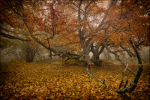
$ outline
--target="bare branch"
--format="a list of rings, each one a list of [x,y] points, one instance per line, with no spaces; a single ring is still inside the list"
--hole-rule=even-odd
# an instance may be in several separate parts
[[[20,38],[22,37],[17,37],[12,35],[6,34],[2,32],[0,32],[0,36],[2,36],[9,39],[14,39],[24,41],[30,41],[28,39]]]
[[[131,57],[135,57],[135,54],[133,53],[129,50],[121,45],[120,46],[123,50],[127,52],[127,54]]]
[[[78,20],[81,21],[81,10],[82,0],[80,0],[78,7]]]
[[[128,67],[126,68],[126,64],[122,63],[124,62],[122,61],[117,53],[117,51],[112,51],[105,45],[107,51],[113,54],[114,56],[115,54],[115,56],[119,62],[131,73],[134,75],[135,75],[135,73],[131,71],[132,70]]]
[[[101,81],[103,80],[99,79],[92,74],[90,72],[90,67],[87,63],[87,67],[86,70],[87,68],[87,73],[89,76],[89,77],[94,79],[99,82],[100,82],[106,86],[108,87],[109,85],[104,81],[106,80]]]

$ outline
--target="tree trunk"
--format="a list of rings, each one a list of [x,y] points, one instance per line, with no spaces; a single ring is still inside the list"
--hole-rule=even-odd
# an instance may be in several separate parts
[[[92,44],[91,49],[91,50],[93,53],[93,57],[92,62],[93,62],[95,66],[102,66],[102,62],[99,57],[101,53],[102,53],[104,49],[104,45],[100,44],[98,44],[98,46],[97,44],[95,48]],[[101,46],[101,48],[99,47]],[[99,49],[100,48],[100,51]]]
[[[123,80],[122,78],[122,82],[121,82],[119,87],[116,91],[117,93],[122,94],[126,93],[127,92],[131,93],[136,87],[139,79],[141,75],[143,70],[142,61],[140,56],[135,45],[132,40],[133,39],[130,39],[130,43],[136,55],[138,62],[138,68],[135,75],[134,79],[131,81],[129,86],[127,87],[126,88],[126,84],[123,89],[120,89],[122,85],[123,81]]]
[[[93,62],[95,66],[101,66],[102,64],[102,63],[99,58],[99,55],[93,55],[94,57],[93,58]]]

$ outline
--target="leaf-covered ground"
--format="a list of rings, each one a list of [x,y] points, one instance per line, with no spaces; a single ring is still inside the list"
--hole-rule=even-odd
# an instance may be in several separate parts
[[[91,78],[91,82],[86,72],[86,68],[83,66],[63,66],[59,63],[51,63],[53,64],[45,63],[20,63],[14,62],[16,63],[5,64],[2,66],[0,74],[0,99],[18,99],[16,98],[23,99],[76,99],[93,99],[91,100],[100,99],[139,99],[148,100],[148,99],[150,95],[150,84],[149,86],[150,78],[150,66],[148,65],[144,65],[144,70],[138,84],[137,83],[137,88],[131,93],[130,94],[120,95],[115,92],[115,90],[118,86],[121,78],[121,72],[123,69],[123,67],[118,65],[107,64],[103,64],[103,66],[98,68],[96,67],[92,67],[92,72],[96,77],[106,81],[109,85],[107,88],[102,84],[98,82]],[[135,69],[135,66],[131,66],[132,69]]]

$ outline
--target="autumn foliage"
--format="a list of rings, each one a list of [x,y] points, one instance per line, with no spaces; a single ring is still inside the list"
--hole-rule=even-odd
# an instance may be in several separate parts
[[[104,2],[100,1],[77,1],[77,2],[65,0],[57,1],[51,1],[47,0],[43,1],[17,0],[11,1],[7,0],[5,1],[1,0],[1,10],[0,8],[1,14],[2,25],[1,27],[11,31],[17,31],[19,30],[18,34],[13,34],[17,36],[20,34],[24,37],[36,42],[38,42],[48,48],[52,48],[56,44],[68,46],[71,49],[68,51],[79,51],[77,52],[83,51],[83,53],[91,51],[88,49],[93,43],[100,44],[100,46],[105,44],[113,47],[117,47],[121,45],[129,46],[128,44],[131,37],[138,45],[143,40],[145,45],[149,45],[149,39],[147,38],[149,33],[149,13],[147,12],[148,8],[146,8],[150,1],[140,1],[136,3],[131,1],[127,2],[128,1],[108,2],[104,5],[107,7],[103,7]],[[7,25],[14,30],[12,30],[2,26]]]
[[[141,78],[141,79],[137,85],[137,88],[132,93],[124,95],[118,95],[115,91],[119,84],[121,75],[120,71],[122,70],[122,67],[118,65],[111,65],[107,62],[105,65],[100,68],[93,67],[91,71],[99,78],[104,79],[108,82],[110,86],[111,87],[107,88],[102,84],[93,79],[90,80],[88,76],[85,71],[85,67],[83,66],[62,66],[59,62],[55,62],[52,64],[45,63],[41,64],[33,63],[28,64],[24,63],[12,62],[8,64],[3,65],[2,71],[3,71],[0,76],[1,80],[1,84],[4,83],[6,84],[0,87],[0,96],[6,99],[59,99],[111,99],[136,99],[136,98],[144,100],[148,100],[149,91],[148,84],[149,86],[148,79],[149,75],[148,74],[149,67],[148,65],[144,65],[144,73]],[[134,65],[131,68],[135,69]]]
[[[67,61],[74,60],[82,62],[87,66],[87,71],[92,64],[95,66],[102,66],[102,62],[100,56],[105,49],[109,53],[115,56],[116,59],[125,67],[125,71],[129,71],[133,77],[134,82],[128,83],[128,76],[126,84],[124,86],[125,90],[127,85],[131,86],[134,91],[143,70],[142,60],[138,51],[141,48],[145,46],[150,46],[150,29],[149,9],[150,0],[0,0],[0,36],[10,39],[14,39],[22,41],[27,42],[32,45],[36,43],[42,46],[48,50],[52,59],[56,56],[58,56],[67,62]],[[26,84],[25,89],[32,89],[37,86],[39,87],[46,88],[46,93],[42,92],[45,99],[48,94],[50,98],[60,97],[65,98],[63,97],[90,98],[96,99],[103,98],[107,98],[103,95],[107,93],[103,92],[101,93],[101,87],[98,87],[97,83],[93,81],[91,83],[87,81],[89,80],[83,82],[83,80],[88,79],[86,75],[82,70],[81,73],[74,73],[70,70],[69,74],[64,72],[64,70],[52,68],[54,70],[59,73],[59,78],[55,78],[55,74],[49,75],[49,73],[42,77],[37,82],[38,85],[29,81],[29,83],[21,83],[23,84],[14,83],[14,87],[16,88]],[[121,56],[125,57],[126,53],[130,57],[136,58],[139,65],[135,73],[131,71],[128,67],[128,65],[124,63],[120,57]],[[15,96],[26,95],[27,97],[27,93],[18,91],[20,92]],[[115,95],[117,99],[118,97],[110,88],[110,96]],[[104,79],[100,82],[108,87]],[[39,72],[34,72],[29,74],[39,75]],[[49,76],[52,78],[48,80],[44,80],[44,78]],[[93,54],[92,58],[89,57],[89,53]],[[29,93],[30,96],[33,96],[37,94]],[[8,82],[7,86],[15,80],[10,80],[12,82]],[[102,97],[97,96],[95,95],[100,93]],[[111,87],[113,88],[119,85],[119,82],[117,85]],[[20,77],[15,79],[17,80],[21,80]],[[68,76],[72,78],[73,79],[68,79]],[[113,82],[115,78],[111,78]],[[69,83],[73,85],[69,87]],[[121,82],[119,86],[123,86]],[[13,87],[12,84],[10,84],[10,87]],[[95,77],[90,74],[92,78]],[[3,89],[8,92],[6,88]],[[107,94],[108,98],[109,100],[109,94]],[[23,77],[27,77],[24,74]],[[68,87],[65,87],[67,83]],[[53,93],[50,96],[49,93]],[[80,97],[79,94],[83,94]],[[144,87],[145,85],[141,86]]]

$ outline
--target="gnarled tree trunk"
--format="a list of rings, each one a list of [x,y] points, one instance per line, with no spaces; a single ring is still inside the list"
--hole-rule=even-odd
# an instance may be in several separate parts
[[[102,62],[101,62],[99,57],[100,55],[103,51],[105,47],[104,45],[100,44],[96,45],[95,48],[92,44],[91,49],[91,50],[93,54],[93,57],[92,62],[93,62],[95,66],[101,66],[102,64]],[[101,47],[101,48],[100,49],[100,47]]]

